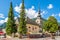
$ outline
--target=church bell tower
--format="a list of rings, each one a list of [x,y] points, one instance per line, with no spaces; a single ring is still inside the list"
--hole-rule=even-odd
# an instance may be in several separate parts
[[[37,17],[36,22],[38,25],[39,23],[39,27],[42,27],[42,19],[40,11],[40,8],[39,8]]]

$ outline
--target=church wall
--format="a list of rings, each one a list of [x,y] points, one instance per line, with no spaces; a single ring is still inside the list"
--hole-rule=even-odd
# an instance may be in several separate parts
[[[30,24],[26,24],[27,28],[27,32],[32,33],[39,33],[39,26]]]

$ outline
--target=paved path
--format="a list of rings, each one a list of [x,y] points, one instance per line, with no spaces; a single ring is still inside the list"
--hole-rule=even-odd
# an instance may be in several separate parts
[[[25,38],[21,39],[17,38],[6,38],[0,39],[1,40],[60,40],[60,37],[55,37],[55,39],[51,39],[50,37],[46,38],[34,38],[36,39]]]
[[[22,39],[14,38],[8,38],[6,39],[7,38],[1,39],[0,40],[53,40],[49,38],[40,38],[34,39],[26,38]]]

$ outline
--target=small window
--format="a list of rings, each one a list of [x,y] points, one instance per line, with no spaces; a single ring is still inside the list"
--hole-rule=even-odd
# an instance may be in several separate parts
[[[37,27],[34,28],[37,29]]]
[[[29,28],[31,28],[30,26]]]
[[[34,30],[34,27],[31,29]]]
[[[31,30],[28,31],[31,32]]]

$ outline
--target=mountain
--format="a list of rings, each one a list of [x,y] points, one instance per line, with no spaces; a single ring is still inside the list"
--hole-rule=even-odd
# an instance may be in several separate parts
[[[60,22],[58,24],[60,27]]]
[[[43,22],[47,21],[47,20],[42,18]],[[34,18],[32,20],[34,21],[38,18]]]
[[[6,26],[6,22],[0,26],[0,28],[5,28]],[[43,22],[47,21],[47,20],[42,18]],[[34,21],[38,18],[34,18],[32,20]],[[60,22],[58,24],[60,27]]]
[[[7,22],[3,23],[0,27],[1,28],[5,28],[6,27],[6,23]],[[47,21],[47,20],[42,18],[43,22]],[[32,20],[34,21],[38,18],[34,18]],[[18,19],[19,19],[19,18],[18,17]]]
[[[1,25],[0,24],[0,28],[4,29],[6,26],[6,22]]]
[[[47,20],[42,18],[43,22],[47,21]],[[38,18],[34,18],[32,20],[34,21]],[[60,22],[58,22],[58,26],[60,26]]]

